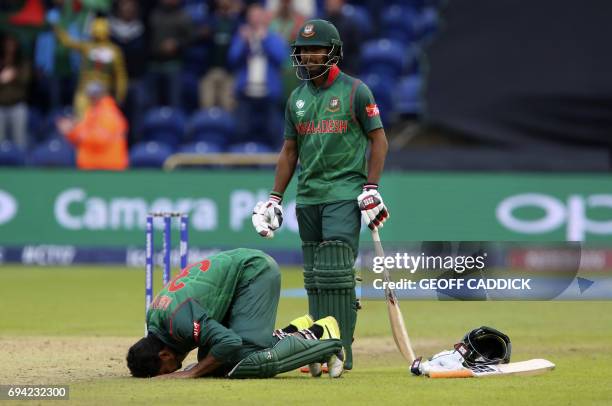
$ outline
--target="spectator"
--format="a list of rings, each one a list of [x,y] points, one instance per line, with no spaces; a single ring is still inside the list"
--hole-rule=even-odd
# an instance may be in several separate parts
[[[292,2],[292,7],[294,11],[305,18],[309,18],[315,16],[317,13],[317,0],[301,0]],[[276,12],[281,6],[282,0],[265,0],[266,9]]]
[[[239,23],[240,0],[216,0],[216,8],[206,28],[206,36],[210,44],[210,68],[201,80],[199,88],[200,92],[200,105],[204,108],[219,106],[227,110],[233,110],[234,106],[233,88],[234,84],[233,76],[228,70],[228,54],[232,39],[237,30]]]
[[[140,17],[140,10],[138,0],[123,0],[117,3],[116,14],[109,19],[112,41],[120,47],[124,56],[127,70],[128,80],[127,96],[123,106],[132,128],[139,128],[139,123],[144,114],[149,99],[146,84],[146,70],[148,55],[145,27]],[[129,141],[135,141],[133,131]]]
[[[241,27],[234,37],[229,53],[229,61],[237,71],[237,79],[236,90],[238,97],[238,112],[237,116],[241,118],[238,122],[238,134],[242,137],[242,141],[253,140],[255,134],[260,135],[258,141],[264,142],[276,147],[278,143],[276,135],[280,134],[282,127],[280,100],[282,96],[281,70],[288,52],[287,45],[281,36],[269,30],[269,19],[263,7],[257,4],[252,4],[247,11],[247,23]]]
[[[305,17],[303,16],[295,10],[294,0],[280,0],[277,11],[275,12],[275,16],[270,25],[270,29],[278,33],[289,43],[293,42],[295,39],[299,29],[305,21]],[[292,69],[294,71],[293,66]]]
[[[128,128],[126,120],[112,97],[106,93],[106,87],[100,82],[92,81],[87,84],[85,92],[89,100],[83,119],[78,122],[71,118],[63,117],[57,120],[57,128],[75,147],[77,151],[77,168],[87,170],[125,170],[128,166],[128,154],[126,136]]]
[[[343,8],[346,2],[343,0],[325,0],[325,10],[326,14],[323,18],[329,21],[336,26],[343,41],[343,57],[341,67],[344,72],[348,74],[356,74],[359,68],[360,45],[364,40],[362,31],[352,18],[343,13]]]
[[[27,125],[28,107],[26,103],[30,78],[30,65],[26,58],[22,56],[22,52],[18,40],[11,35],[7,34],[2,39],[0,51],[0,140],[7,138],[7,135],[10,133],[15,144],[24,149],[27,147]]]
[[[150,16],[149,23],[151,34],[151,50],[152,60],[149,65],[148,88],[153,91],[160,89],[160,83],[165,90],[165,98],[156,93],[153,98],[155,104],[167,104],[177,107],[181,106],[181,88],[182,52],[191,41],[194,34],[194,28],[191,19],[180,6],[181,0],[160,0],[159,4],[154,8]]]
[[[305,17],[298,13],[295,9],[295,0],[280,0],[275,16],[270,25],[270,29],[280,34],[288,43],[292,43],[295,39],[298,31],[305,21]],[[301,83],[297,77],[289,55],[285,58],[285,62],[282,73],[282,79],[284,94],[283,99],[287,99],[292,91]]]
[[[91,41],[83,41],[75,40],[57,24],[53,27],[58,38],[63,45],[79,52],[81,56],[81,62],[78,85],[74,100],[74,108],[77,116],[81,118],[88,105],[88,98],[84,90],[90,82],[99,82],[109,91],[113,91],[118,102],[122,103],[125,97],[127,88],[127,80],[125,66],[121,49],[110,41],[108,20],[104,18],[95,18],[91,25]]]

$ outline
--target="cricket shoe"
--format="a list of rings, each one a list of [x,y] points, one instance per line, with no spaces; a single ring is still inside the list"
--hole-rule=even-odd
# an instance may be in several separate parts
[[[296,327],[297,331],[299,331],[310,328],[314,323],[314,321],[311,315],[310,314],[306,314],[306,315],[301,316],[291,321],[289,324],[295,327]]]
[[[340,330],[336,319],[332,316],[328,316],[315,322],[314,325],[322,326],[323,334],[320,340],[333,339],[341,339]],[[331,356],[327,363],[328,375],[333,378],[336,378],[341,376],[344,369],[344,359],[345,361],[344,348],[337,353]],[[313,363],[308,366],[312,377],[320,377],[324,371],[321,363]]]

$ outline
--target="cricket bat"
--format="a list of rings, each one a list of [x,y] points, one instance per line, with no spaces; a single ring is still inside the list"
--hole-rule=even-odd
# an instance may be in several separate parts
[[[395,292],[386,283],[385,290],[385,295],[391,328],[394,340],[399,351],[409,364],[412,364],[415,359],[415,354],[405,326],[404,321]],[[379,230],[372,230],[371,232],[375,247],[376,256],[381,257],[385,256],[378,231]],[[390,279],[388,270],[384,267],[383,275],[384,281],[389,283]]]
[[[428,374],[430,378],[478,378],[505,375],[538,375],[554,369],[556,364],[544,359],[532,359],[530,360],[497,365],[485,365],[475,366],[456,371],[432,371]]]

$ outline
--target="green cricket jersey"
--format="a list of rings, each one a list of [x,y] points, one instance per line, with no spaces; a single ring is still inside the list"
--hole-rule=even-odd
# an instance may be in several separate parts
[[[298,152],[301,169],[298,177],[297,204],[318,204],[344,200],[351,200],[357,197],[367,179],[366,154],[369,132],[382,127],[378,108],[368,87],[360,81],[342,72],[335,66],[330,69],[326,84],[319,89],[308,80],[293,91],[286,105],[284,135],[286,139],[297,139]]]
[[[273,259],[259,250],[241,248],[216,254],[200,262],[187,267],[162,289],[155,298],[147,314],[147,322],[148,330],[153,333],[168,346],[181,353],[190,351],[197,347],[206,346],[217,360],[225,360],[240,349],[242,342],[241,337],[221,324],[229,310],[236,291],[239,286],[244,286],[271,267],[277,266]]]

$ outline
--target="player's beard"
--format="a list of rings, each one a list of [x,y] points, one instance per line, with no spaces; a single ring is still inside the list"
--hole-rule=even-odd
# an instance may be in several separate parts
[[[309,69],[305,66],[299,66],[296,71],[297,77],[301,80],[313,80],[326,74],[331,67],[327,65],[315,65],[313,69]]]

